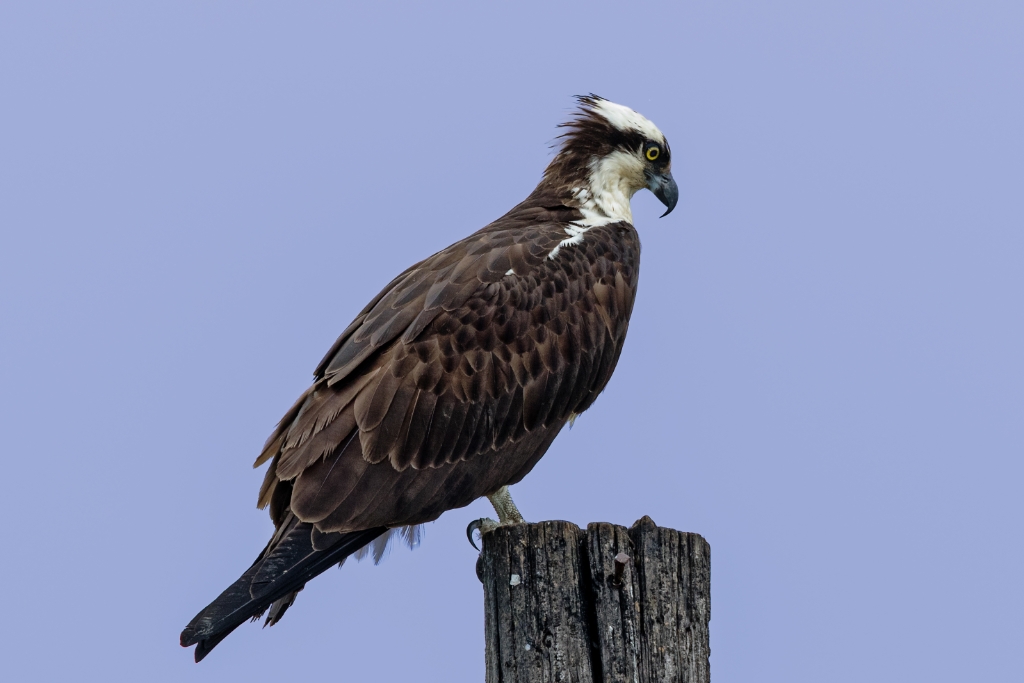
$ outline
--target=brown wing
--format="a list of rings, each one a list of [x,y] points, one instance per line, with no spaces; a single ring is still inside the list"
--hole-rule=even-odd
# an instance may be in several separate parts
[[[422,523],[521,479],[543,454],[569,417],[587,409],[608,381],[624,341],[638,274],[639,244],[633,227],[619,223],[590,230],[581,243],[560,249],[554,260],[547,256],[566,235],[563,222],[544,208],[509,216],[420,263],[396,278],[351,324],[318,367],[314,384],[285,416],[255,464],[273,459],[260,494],[260,507],[270,504],[272,516],[279,524],[288,510],[325,533]]]

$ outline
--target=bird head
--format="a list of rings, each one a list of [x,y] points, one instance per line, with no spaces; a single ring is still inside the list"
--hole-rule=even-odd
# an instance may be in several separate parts
[[[647,188],[668,208],[663,216],[672,211],[678,200],[678,188],[671,174],[671,151],[663,134],[652,122],[634,110],[593,95],[578,97],[579,109],[574,118],[561,125],[568,130],[559,138],[559,151],[545,173],[545,179],[555,182],[571,195],[587,220],[597,223],[623,220],[631,223],[630,199],[639,190]]]

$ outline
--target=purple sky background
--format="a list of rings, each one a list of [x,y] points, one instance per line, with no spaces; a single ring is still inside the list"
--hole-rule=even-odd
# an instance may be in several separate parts
[[[634,199],[635,222],[644,243],[640,287],[626,348],[607,391],[512,493],[527,518],[630,523],[647,513],[661,525],[703,534],[712,546],[712,671],[715,681],[1019,681],[1024,605],[1024,9],[1020,2],[858,2],[543,3],[343,6],[339,3],[4,3],[0,15],[0,425],[6,435],[0,676],[6,680],[173,681],[278,680],[482,681],[484,607],[465,524],[490,512],[485,500],[430,524],[419,550],[397,549],[379,566],[352,563],[312,581],[279,627],[243,626],[198,667],[176,643],[181,627],[247,567],[270,535],[270,521],[254,504],[262,473],[249,468],[273,425],[306,386],[320,357],[363,305],[400,270],[499,217],[534,188],[574,94],[593,92],[638,109],[659,125],[671,142],[682,200],[669,218],[646,191]]]

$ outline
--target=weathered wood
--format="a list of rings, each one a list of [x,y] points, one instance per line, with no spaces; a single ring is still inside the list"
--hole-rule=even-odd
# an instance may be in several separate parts
[[[630,528],[604,523],[589,524],[586,534],[568,521],[504,527],[485,535],[479,573],[484,584],[488,683],[534,683],[558,681],[662,683],[668,681],[703,683],[709,682],[710,548],[701,536],[658,527],[646,516]]]
[[[624,527],[603,523],[589,524],[587,532],[590,593],[595,623],[596,649],[603,681],[619,681],[708,683],[709,679],[710,549],[706,541],[698,535],[657,527],[649,517],[643,517],[627,531]],[[619,581],[615,580],[615,557],[620,553],[630,556]]]
[[[575,683],[592,683],[593,679],[579,572],[581,564],[580,555],[584,534],[575,524],[554,521],[536,524],[501,527],[485,535],[479,573],[485,589],[486,667],[488,681],[508,683],[545,683],[559,681]]]

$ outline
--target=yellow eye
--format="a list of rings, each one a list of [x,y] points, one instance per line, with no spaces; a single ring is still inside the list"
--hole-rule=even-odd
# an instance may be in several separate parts
[[[657,160],[660,154],[660,149],[655,146],[651,146],[646,152],[646,156],[649,161],[653,161]]]

